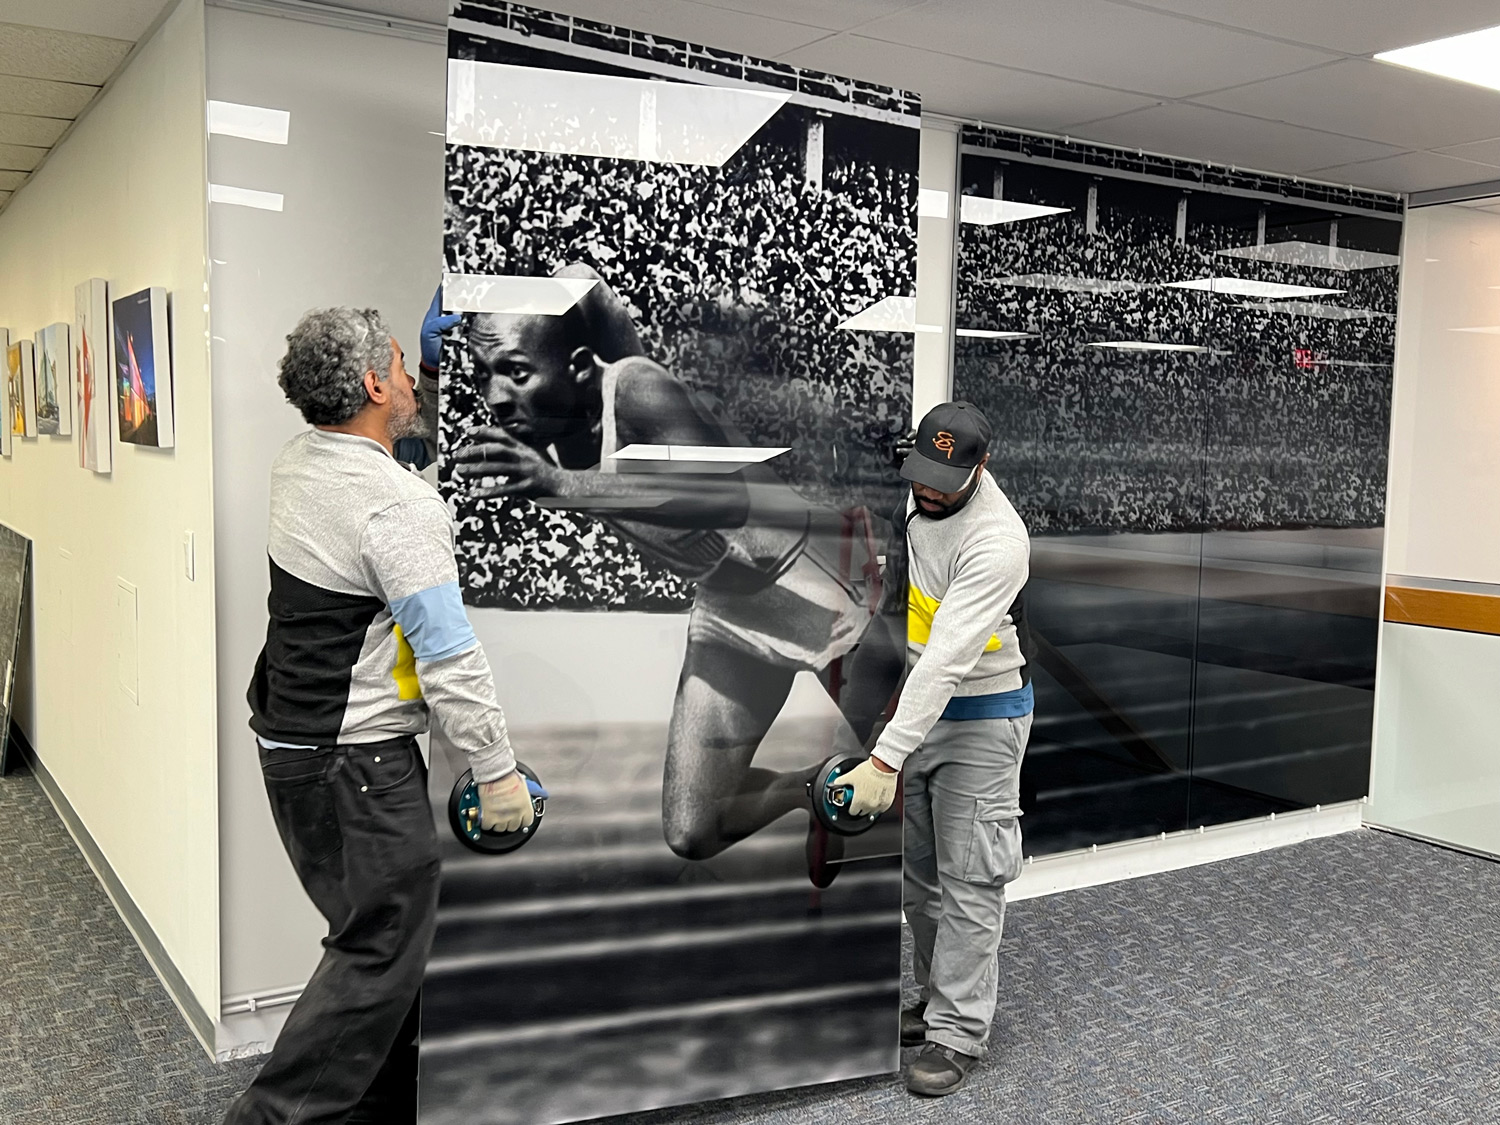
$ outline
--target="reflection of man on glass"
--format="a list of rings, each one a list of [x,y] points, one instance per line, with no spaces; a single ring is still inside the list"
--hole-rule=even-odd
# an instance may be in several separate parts
[[[647,357],[620,300],[600,281],[564,316],[480,314],[473,319],[467,336],[476,378],[494,424],[476,429],[471,443],[456,453],[457,473],[476,498],[526,496],[544,505],[594,514],[676,573],[696,583],[685,659],[669,729],[663,798],[665,836],[673,852],[690,859],[707,859],[793,810],[808,809],[808,785],[819,763],[784,773],[752,766],[756,750],[783,707],[798,670],[815,671],[838,703],[855,737],[851,752],[865,742],[893,692],[901,667],[899,642],[892,642],[863,579],[860,550],[840,552],[847,525],[841,513],[806,502],[765,464],[747,464],[725,472],[626,471],[628,465],[660,470],[683,467],[681,462],[623,462],[615,456],[629,445],[721,447],[745,444],[730,424],[705,407],[678,378]],[[822,886],[832,877],[815,856],[819,829],[809,833],[810,875]],[[586,266],[566,266],[558,276],[598,279]],[[848,683],[834,683],[830,673],[849,657]]]

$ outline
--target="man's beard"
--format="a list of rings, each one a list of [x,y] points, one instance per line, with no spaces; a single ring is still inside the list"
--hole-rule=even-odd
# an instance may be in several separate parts
[[[979,475],[976,471],[973,479],[958,498],[950,504],[939,504],[939,511],[932,511],[924,507],[924,498],[917,495],[914,485],[912,491],[916,511],[928,519],[941,520],[953,516],[963,509],[972,498],[979,486],[980,480]],[[927,503],[939,503],[928,499]]]
[[[417,402],[413,400],[409,408],[403,406],[392,412],[388,426],[388,435],[392,443],[408,437],[420,437],[425,436],[426,425]]]

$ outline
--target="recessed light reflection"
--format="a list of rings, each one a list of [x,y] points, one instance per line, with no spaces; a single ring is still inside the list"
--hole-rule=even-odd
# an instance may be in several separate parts
[[[1039,288],[1082,293],[1112,295],[1138,291],[1151,287],[1144,283],[1125,280],[1101,279],[1064,275],[1036,273],[1037,274],[1011,275],[994,279],[991,283],[997,285],[1030,288]]]
[[[445,274],[443,280],[443,307],[445,311],[501,314],[559,316],[565,313],[598,283],[596,279],[497,275]]]
[[[1155,351],[1197,354],[1209,352],[1213,350],[1205,346],[1147,341],[1103,341],[1101,342],[1089,342],[1089,346],[1108,349],[1130,351]]]
[[[963,337],[986,339],[1001,339],[1006,340],[1033,338],[1038,334],[1034,333],[1015,331],[1004,331],[968,328],[960,328],[956,330],[956,336]]]
[[[1292,300],[1288,301],[1243,301],[1236,307],[1285,315],[1293,315],[1335,320],[1356,320],[1395,319],[1395,314],[1376,310]]]
[[[286,111],[209,99],[207,103],[208,132],[212,135],[230,136],[285,146],[288,142],[290,113]]]
[[[935,333],[943,331],[940,325],[918,323],[916,317],[916,298],[912,296],[892,296],[883,298],[837,325],[837,329],[854,331],[909,332]]]
[[[1475,326],[1471,327],[1459,327],[1450,329],[1450,331],[1463,333],[1480,334],[1500,335],[1500,326]]]
[[[632,443],[612,454],[612,458],[620,460],[761,463],[772,459],[789,451],[789,447],[670,445]]]
[[[1217,276],[1213,277],[1166,283],[1165,287],[1204,291],[1230,295],[1273,299],[1289,297],[1342,294],[1346,291],[1341,289],[1259,281],[1245,278]]]
[[[209,184],[209,202],[241,206],[277,212],[284,211],[284,196],[280,193],[269,192],[217,184]]]
[[[939,189],[918,188],[918,217],[945,219],[949,216],[949,193]]]
[[[1038,205],[1008,200],[1000,200],[974,196],[963,196],[960,205],[960,222],[974,225],[989,226],[1070,212],[1071,208]]]
[[[1401,262],[1398,255],[1356,250],[1297,240],[1219,250],[1216,254],[1221,256],[1314,268],[1350,271],[1397,266]]]

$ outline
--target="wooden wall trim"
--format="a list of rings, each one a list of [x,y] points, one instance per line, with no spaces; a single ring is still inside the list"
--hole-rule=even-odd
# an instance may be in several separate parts
[[[1493,595],[1388,585],[1385,596],[1384,615],[1385,621],[1487,634],[1500,635],[1500,594]]]

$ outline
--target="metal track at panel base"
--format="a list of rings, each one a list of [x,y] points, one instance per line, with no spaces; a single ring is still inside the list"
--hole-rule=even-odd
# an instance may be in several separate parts
[[[1409,204],[1412,208],[1464,202],[1490,197],[1500,196],[1500,179],[1450,187],[1431,189],[1412,193],[1409,197]]]

